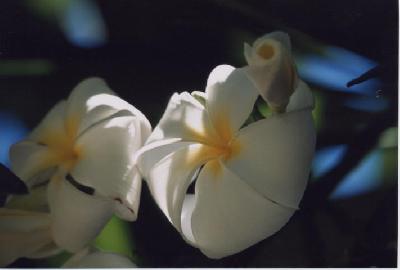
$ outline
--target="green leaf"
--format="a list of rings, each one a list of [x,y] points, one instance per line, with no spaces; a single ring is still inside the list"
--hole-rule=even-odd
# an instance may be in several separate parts
[[[96,239],[94,245],[98,248],[102,250],[117,253],[127,256],[134,260],[134,247],[133,236],[130,230],[129,223],[118,218],[114,216],[108,223]]]

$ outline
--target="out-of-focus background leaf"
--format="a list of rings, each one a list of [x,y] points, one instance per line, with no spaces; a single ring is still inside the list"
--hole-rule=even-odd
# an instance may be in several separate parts
[[[102,76],[118,94],[146,114],[153,125],[157,123],[171,94],[176,91],[203,90],[209,73],[216,65],[226,63],[238,66],[244,65],[243,42],[251,42],[260,35],[276,30],[288,31],[292,39],[294,54],[300,75],[312,88],[316,101],[316,107],[313,113],[318,133],[317,147],[309,184],[300,209],[279,233],[240,253],[220,260],[208,259],[197,250],[186,244],[157,207],[144,183],[138,220],[132,224],[113,218],[95,242],[99,248],[129,255],[139,266],[153,267],[395,267],[397,259],[397,105],[397,34],[398,8],[395,0],[309,1],[255,0],[250,1],[220,0],[191,1],[19,0],[4,0],[0,4],[0,162],[9,167],[7,153],[10,145],[24,137],[56,102],[65,97],[79,81],[89,76]],[[64,253],[53,258],[37,260],[19,259],[12,267],[57,267],[67,259],[70,254]],[[0,194],[14,192],[18,185],[10,186],[11,175],[2,167]],[[349,88],[345,85],[370,70],[371,78]],[[260,114],[268,113],[263,106],[258,106]]]

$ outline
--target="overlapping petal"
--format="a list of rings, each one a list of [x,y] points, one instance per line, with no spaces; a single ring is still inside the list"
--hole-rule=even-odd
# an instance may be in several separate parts
[[[193,143],[188,141],[183,141],[179,138],[173,138],[171,139],[166,139],[152,142],[144,146],[138,150],[136,154],[138,167],[140,172],[144,177],[144,178],[148,178],[148,173],[154,165],[158,163],[162,159],[168,155],[176,151]]]
[[[58,146],[59,142],[65,138],[65,128],[64,124],[66,103],[67,102],[63,101],[53,107],[36,128],[32,132],[27,139],[13,145],[10,149],[10,155],[11,167],[15,174],[23,180],[29,186],[48,180],[48,174],[41,175],[47,170],[57,165],[60,161],[56,152],[52,147]]]
[[[101,78],[90,78],[81,82],[73,89],[68,98],[68,104],[66,110],[66,118],[70,123],[72,129],[74,129],[77,135],[95,123],[116,113],[118,110],[108,104],[104,104],[104,101],[108,101],[108,98],[98,98],[101,97],[115,97],[114,93]]]
[[[213,168],[214,165],[210,162],[202,169],[196,183],[196,200],[191,219],[191,226],[196,245],[201,249],[203,253],[212,258],[221,258],[238,252],[252,245],[273,234],[283,227],[292,215],[295,210],[283,207],[263,197],[250,187],[236,175],[228,170],[222,164],[218,164],[223,168],[216,175]]]
[[[200,144],[190,144],[192,145],[185,146],[166,156],[154,165],[147,174],[147,183],[152,194],[158,204],[164,213],[175,227],[180,231],[181,229],[181,215],[182,207],[186,192],[197,169],[209,159],[212,154],[208,155],[199,155],[199,153],[208,151],[210,147]],[[153,155],[157,153],[153,152],[151,153],[145,153],[139,158],[138,165],[143,168],[145,166],[146,155]]]
[[[144,115],[138,110],[127,102],[115,95],[115,94],[102,79],[94,77],[85,80],[80,83],[74,88],[69,97],[67,102],[66,115],[67,124],[72,125],[71,129],[75,128],[77,134],[81,134],[88,128],[102,120],[115,116],[118,114],[136,116],[143,124],[142,128],[150,132],[150,124]]]
[[[113,205],[110,200],[95,196],[88,195],[78,190],[63,178],[56,176],[49,184],[48,189],[48,200],[50,208],[51,226],[52,237],[58,246],[71,252],[75,252],[80,250],[94,239],[112,216],[113,212]]]
[[[100,122],[87,131],[78,139],[77,144],[80,154],[79,161],[72,170],[71,174],[78,183],[94,188],[97,194],[113,199],[117,202],[124,205],[131,214],[129,220],[136,219],[138,205],[135,197],[135,201],[127,195],[138,195],[139,191],[137,172],[134,166],[134,154],[142,145],[146,137],[142,138],[142,134],[140,124],[134,116],[123,116]],[[123,216],[127,216],[125,211]]]
[[[209,76],[207,83],[206,92],[207,99],[206,108],[214,127],[217,131],[218,135],[224,137],[221,139],[229,139],[242,125],[249,116],[259,93],[242,69],[235,69],[234,67],[227,65],[220,65],[213,69]]]
[[[296,209],[302,197],[308,178],[311,163],[315,146],[315,131],[310,109],[283,114],[278,114],[271,117],[254,123],[240,130],[236,139],[242,145],[240,154],[235,156],[226,162],[227,167],[264,196],[280,204]]]
[[[315,102],[314,97],[310,89],[306,83],[301,80],[299,80],[298,85],[294,92],[291,96],[289,100],[289,103],[286,109],[287,112],[290,112],[298,110],[308,109],[312,110],[314,108]]]
[[[45,171],[57,165],[58,160],[57,159],[54,152],[45,145],[41,145],[35,142],[29,141],[22,141],[15,144],[10,148],[10,155],[11,167],[14,173],[30,187],[34,185],[38,184],[49,179]]]
[[[67,105],[66,101],[61,101],[55,105],[46,115],[35,129],[31,133],[28,137],[28,140],[42,144],[47,145],[51,145],[55,144],[59,137],[64,137],[65,130],[65,126],[64,122],[66,115],[66,109]]]
[[[44,213],[19,210],[14,209],[0,208],[0,266],[5,266],[11,263],[19,257],[41,257],[41,255],[47,256],[47,255],[56,253],[60,250],[52,244],[52,240],[50,228],[50,218],[48,214]]]
[[[118,198],[114,198],[114,213],[120,218],[129,221],[135,221],[137,218],[140,202],[141,189],[142,181],[141,176],[136,166],[133,166],[127,173],[124,178],[128,180],[123,182],[124,188],[122,188]]]
[[[151,142],[160,140],[178,138],[184,141],[194,142],[203,141],[206,139],[206,134],[216,134],[210,121],[209,117],[202,104],[187,92],[184,92],[180,94],[173,94],[164,113],[157,126],[145,144],[150,144]]]

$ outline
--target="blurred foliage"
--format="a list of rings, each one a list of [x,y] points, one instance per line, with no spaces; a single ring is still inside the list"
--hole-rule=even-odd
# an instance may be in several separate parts
[[[15,60],[5,60],[3,59],[0,63],[0,75],[5,76],[25,76],[44,75],[48,75],[53,71],[54,67],[49,61],[37,59]]]
[[[118,218],[114,216],[108,223],[96,239],[94,245],[99,249],[105,251],[117,253],[122,254],[129,257],[135,261],[134,242],[130,229],[129,223]]]
[[[68,6],[68,4],[69,0],[25,0],[23,1],[26,7],[41,18],[47,19],[50,20],[55,20],[57,17],[62,16],[63,13]]]
[[[317,132],[322,129],[325,122],[324,119],[324,114],[325,116],[324,110],[326,105],[325,104],[326,100],[325,102],[324,94],[320,92],[316,91],[313,92],[314,96],[314,101],[315,103],[313,112],[313,116],[314,122]]]
[[[208,74],[215,65],[226,63],[238,66],[244,65],[243,42],[251,43],[259,35],[279,29],[288,32],[291,37],[299,72],[304,75],[314,94],[316,103],[313,115],[318,132],[316,154],[320,156],[324,150],[342,146],[324,173],[319,174],[317,169],[311,172],[311,178],[300,208],[287,225],[276,234],[240,253],[220,260],[208,259],[196,249],[186,244],[156,205],[144,183],[138,220],[133,223],[126,223],[116,218],[112,219],[94,243],[99,248],[128,255],[140,266],[149,267],[395,267],[397,258],[397,112],[398,108],[397,75],[397,1],[362,0],[344,1],[301,1],[253,0],[249,1],[221,0],[191,1],[100,1],[30,0],[21,1],[5,0],[0,11],[0,78],[0,108],[17,116],[31,130],[55,103],[66,97],[71,89],[82,79],[93,75],[103,77],[119,95],[138,108],[156,125],[172,93],[204,89]],[[79,13],[79,25],[66,29],[65,22],[66,14],[71,11],[71,2],[94,6],[96,19],[108,34],[107,39],[90,48],[70,39],[80,26],[90,30],[92,19]],[[375,187],[360,194],[352,187],[347,190],[353,196],[332,198],[333,192],[350,178],[363,185],[367,178],[357,173],[374,152],[378,167]],[[11,267],[57,267],[70,255],[65,253],[48,259],[37,260],[19,259]],[[13,178],[5,172],[1,174],[0,189],[2,193],[15,192],[20,187],[10,184]],[[258,100],[251,121],[264,117],[270,113],[265,103]],[[349,88],[346,83],[366,73],[374,75]],[[75,33],[79,37],[89,35],[85,31]],[[332,160],[334,152],[327,152]]]

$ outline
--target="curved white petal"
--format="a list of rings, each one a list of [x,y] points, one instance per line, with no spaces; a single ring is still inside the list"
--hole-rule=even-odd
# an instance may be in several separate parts
[[[56,176],[50,182],[48,186],[48,200],[50,208],[52,225],[52,235],[55,242],[58,246],[71,252],[75,252],[81,249],[92,241],[100,232],[112,216],[113,212],[113,206],[112,201],[97,197],[88,195],[78,190],[63,178]]]
[[[144,178],[148,178],[148,173],[154,165],[166,156],[180,149],[193,143],[191,142],[183,141],[178,138],[171,138],[173,139],[168,139],[157,141],[152,142],[146,145],[141,148],[136,152],[137,160],[137,164],[140,172]]]
[[[188,243],[194,246],[196,246],[195,241],[193,234],[192,229],[191,219],[194,207],[196,202],[194,194],[186,194],[183,204],[181,215],[181,223],[182,233]]]
[[[274,32],[257,39],[254,43],[252,47],[245,43],[244,53],[248,66],[244,68],[250,79],[259,91],[261,95],[268,103],[273,110],[279,111],[283,111],[287,105],[290,97],[297,86],[298,78],[297,74],[291,54],[290,43],[289,37],[286,33],[280,32]]]
[[[114,198],[114,211],[117,216],[122,219],[130,221],[135,221],[137,218],[139,208],[141,191],[142,179],[137,167],[133,167],[128,173],[126,177],[130,181],[125,181],[126,186],[123,190],[118,198]]]
[[[147,145],[155,141],[167,139],[179,138],[183,141],[197,142],[206,140],[207,134],[215,134],[211,124],[206,110],[205,110],[203,105],[187,92],[184,92],[180,94],[174,93],[171,98],[165,111],[157,126],[146,142]]]
[[[111,90],[103,79],[96,77],[91,77],[81,81],[81,82],[76,85],[70,94],[67,101],[71,104],[69,105],[74,107],[79,110],[83,110],[86,106],[85,104],[90,97],[100,94],[104,94],[115,95],[115,93]],[[70,106],[69,110],[72,108]]]
[[[71,127],[77,135],[91,125],[103,119],[108,117],[117,112],[106,104],[103,105],[98,101],[102,99],[95,96],[109,96],[114,97],[115,93],[110,89],[103,79],[95,77],[82,80],[71,92],[68,98],[68,105],[66,111],[66,113],[68,120],[73,127]],[[102,98],[103,102],[108,98]]]
[[[35,129],[31,133],[28,137],[28,141],[29,140],[42,144],[49,145],[54,144],[54,141],[58,139],[59,136],[63,137],[65,133],[65,128],[64,124],[66,113],[66,109],[67,105],[66,101],[61,101],[55,105],[46,115]]]
[[[280,204],[293,208],[297,208],[306,187],[315,146],[315,131],[311,114],[311,110],[304,110],[295,112],[275,115],[271,117],[254,123],[241,130],[236,139],[239,143],[241,147],[239,153],[226,162],[226,166],[251,186],[258,192],[264,196]]]
[[[187,190],[198,167],[204,163],[209,157],[206,153],[207,146],[204,146],[200,144],[193,144],[188,146],[181,148],[165,157],[153,166],[147,174],[148,176],[146,181],[153,197],[161,209],[178,231],[181,231],[181,214],[183,202]]]
[[[128,257],[115,253],[108,252],[104,252],[97,250],[89,250],[89,248],[86,248],[75,254],[66,262],[64,264],[61,268],[136,268],[136,266]]]
[[[213,258],[219,258],[234,254],[241,251],[275,233],[285,225],[295,210],[283,207],[268,200],[261,196],[240,179],[221,164],[216,166],[221,166],[220,170],[216,173],[214,168],[215,164],[208,163],[202,170],[196,183],[196,200],[193,212],[191,218],[191,225],[194,238],[196,244],[206,256]],[[215,163],[219,161],[211,161]]]
[[[129,219],[131,220],[136,218],[136,214],[138,202],[133,201],[140,198],[127,198],[131,195],[139,193],[137,180],[136,173],[134,153],[141,147],[144,140],[142,137],[141,124],[136,117],[130,116],[124,116],[110,119],[99,123],[85,132],[78,140],[76,144],[80,152],[79,160],[76,164],[71,173],[75,180],[81,184],[94,188],[97,194],[108,197],[122,203],[132,215]]]
[[[35,142],[29,141],[22,141],[11,146],[10,151],[10,158],[12,171],[22,180],[30,187],[34,185],[42,182],[48,180],[50,175],[43,173],[47,170],[57,165],[57,159],[55,155],[48,146],[40,145]]]
[[[52,239],[50,229],[50,219],[49,214],[44,213],[2,208],[0,208],[0,266],[5,266],[11,263],[15,260],[21,257],[28,257],[36,255],[39,255],[39,251],[52,243]],[[56,248],[51,251],[57,251]],[[42,255],[46,256],[48,253]]]
[[[143,122],[143,128],[149,134],[151,129],[150,124],[144,115],[138,110],[127,102],[120,98],[111,90],[103,79],[93,77],[86,79],[79,83],[72,91],[68,99],[67,114],[67,126],[72,125],[71,129],[75,129],[76,134],[80,134],[88,128],[102,120],[104,120],[119,113],[135,116]]]
[[[290,98],[289,103],[286,109],[287,112],[290,112],[298,110],[307,109],[313,109],[315,101],[314,102],[314,97],[310,89],[306,83],[300,80],[299,79],[298,85],[296,89]]]
[[[209,76],[207,83],[206,92],[207,98],[206,107],[212,122],[220,137],[227,141],[231,138],[225,138],[233,135],[242,125],[249,116],[253,109],[254,104],[259,94],[256,88],[255,88],[242,69],[235,69],[234,67],[227,65],[220,65],[213,69]]]
[[[30,211],[18,210],[16,209],[0,208],[1,223],[0,224],[0,230],[14,229],[16,231],[25,232],[29,232],[35,228],[39,228],[44,229],[50,227],[50,221],[49,214],[45,213]]]

